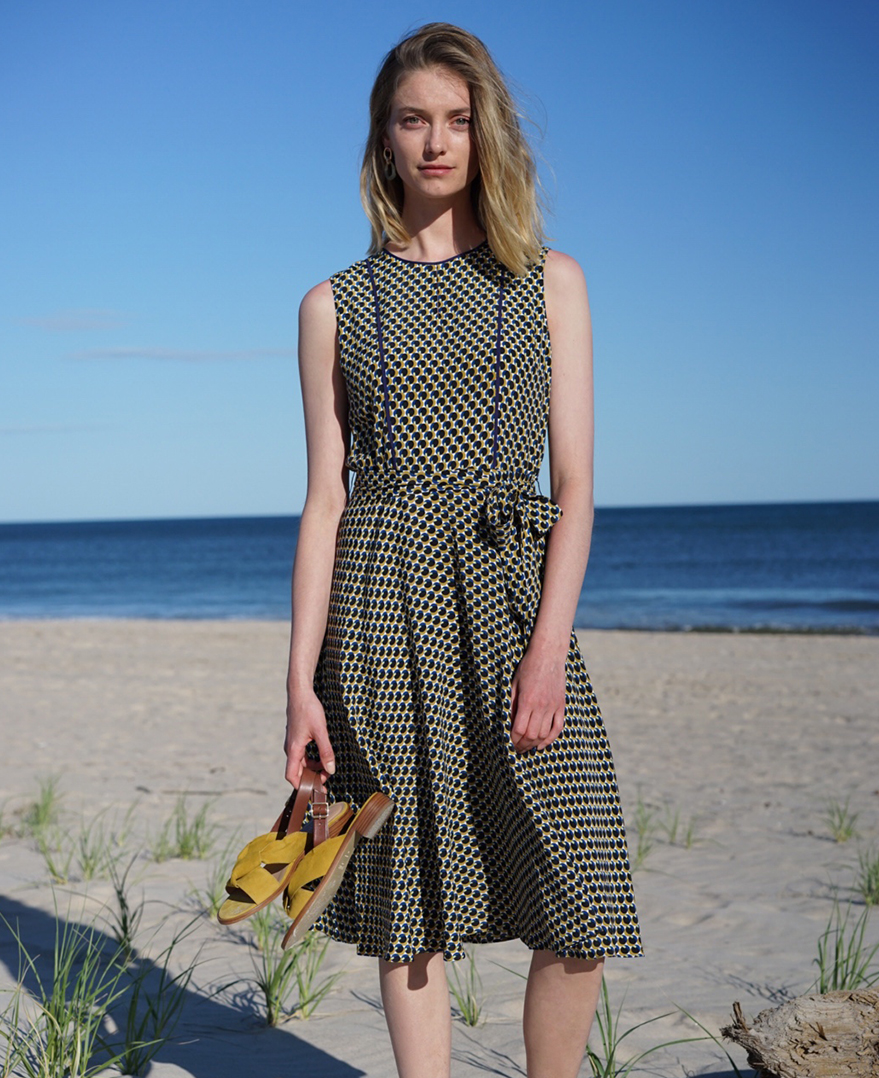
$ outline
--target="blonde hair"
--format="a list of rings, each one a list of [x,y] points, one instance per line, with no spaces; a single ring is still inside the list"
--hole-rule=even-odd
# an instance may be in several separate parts
[[[474,211],[495,256],[517,276],[523,276],[539,258],[544,235],[543,220],[537,197],[537,180],[534,159],[524,135],[514,101],[501,74],[483,43],[471,33],[448,23],[428,23],[404,39],[385,56],[370,95],[370,124],[361,171],[361,198],[373,232],[369,254],[377,254],[387,240],[405,246],[411,239],[402,221],[404,190],[399,176],[389,182],[385,177],[382,140],[390,119],[393,98],[403,77],[415,71],[433,68],[447,69],[467,83],[470,92],[472,119],[471,129],[480,169],[470,188]]]

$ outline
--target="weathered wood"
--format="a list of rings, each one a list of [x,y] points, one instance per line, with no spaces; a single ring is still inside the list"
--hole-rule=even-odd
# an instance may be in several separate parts
[[[749,1027],[746,1022],[739,1002],[734,1003],[733,1023],[721,1030],[722,1036],[739,1044],[747,1051],[749,1064],[755,1069],[758,1078],[879,1078],[879,992],[871,990],[833,992],[798,997],[775,1009],[761,1011]]]

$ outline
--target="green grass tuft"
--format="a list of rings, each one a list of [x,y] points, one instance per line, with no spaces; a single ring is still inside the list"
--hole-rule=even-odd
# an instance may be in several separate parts
[[[458,969],[458,962],[452,966],[452,979],[449,983],[449,987],[456,1004],[460,1017],[466,1025],[474,1027],[480,1024],[484,1020],[482,1014],[484,1005],[483,1001],[482,982],[476,967],[475,951],[471,950],[468,955],[466,972],[462,975]]]
[[[185,859],[202,859],[209,855],[214,846],[217,827],[207,819],[211,803],[205,803],[194,815],[190,816],[185,796],[181,796],[152,846],[152,859],[159,862],[176,858]]]
[[[677,1038],[652,1046],[624,1062],[619,1059],[621,1043],[637,1030],[670,1016],[671,1012],[648,1019],[622,1030],[620,1019],[624,997],[615,1013],[612,1006],[606,980],[602,979],[601,989],[595,1016],[595,1030],[597,1034],[597,1050],[587,1044],[586,1056],[593,1078],[627,1078],[639,1062],[660,1049],[676,1045],[706,1039],[702,1037]]]
[[[833,839],[838,843],[845,843],[858,834],[855,827],[859,814],[850,810],[850,797],[846,797],[844,804],[835,799],[828,799],[825,805],[824,820]]]
[[[194,899],[200,909],[211,919],[215,919],[220,907],[228,896],[226,889],[226,883],[229,877],[229,866],[234,863],[233,851],[237,850],[240,840],[237,832],[230,837],[218,859],[210,868],[204,883],[201,887],[197,886],[192,887],[189,893]]]
[[[94,925],[83,926],[64,921],[56,916],[56,930],[51,981],[43,981],[37,962],[38,956],[28,952],[17,930],[3,919],[18,946],[20,977],[11,1012],[4,1013],[0,1026],[0,1037],[6,1041],[9,1072],[28,1078],[89,1078],[112,1064],[101,1038],[101,1030],[109,1010],[125,991],[123,980],[124,967],[116,961],[116,952],[108,954]],[[24,972],[29,973],[34,985],[34,1006],[21,1008]]]
[[[175,949],[190,932],[197,921],[192,920],[177,933],[157,959],[129,969],[129,991],[124,1030],[124,1040],[117,1052],[117,1066],[123,1075],[141,1076],[148,1073],[153,1058],[172,1036],[177,1025],[197,962],[190,963],[175,974],[170,971]]]
[[[696,822],[694,817],[683,818],[678,807],[666,804],[663,810],[663,814],[657,823],[658,830],[664,834],[666,842],[670,845],[678,845],[686,849],[692,848],[696,841]]]
[[[337,973],[321,977],[320,972],[329,943],[329,938],[315,931],[308,932],[301,942],[283,951],[280,945],[288,923],[269,907],[253,915],[250,920],[256,953],[253,957],[256,983],[263,995],[266,1025],[273,1027],[292,1018],[308,1019],[335,985],[342,974]]]
[[[879,850],[875,849],[865,850],[859,853],[858,867],[854,885],[854,889],[868,906],[879,904]]]
[[[36,798],[23,810],[21,822],[21,833],[26,837],[32,837],[39,844],[42,836],[51,829],[57,827],[60,814],[60,805],[62,797],[59,791],[59,776],[53,775],[39,780],[39,788]]]
[[[117,862],[112,862],[109,867],[110,875],[115,897],[115,907],[111,910],[109,918],[109,928],[119,947],[126,963],[132,959],[135,949],[135,938],[142,919],[145,903],[142,895],[138,902],[134,903],[130,899],[128,887],[128,877],[137,859],[136,854],[129,862],[125,869],[121,872]]]
[[[879,981],[879,969],[873,963],[879,949],[879,942],[871,947],[864,941],[870,908],[866,906],[853,922],[851,901],[843,909],[835,898],[826,928],[817,943],[818,953],[813,961],[818,967],[819,973],[812,987],[820,993],[839,990],[852,990],[871,986]]]
[[[659,823],[656,817],[656,810],[648,806],[639,795],[635,810],[633,820],[636,841],[632,862],[633,871],[643,867],[648,856],[656,845],[659,828]]]

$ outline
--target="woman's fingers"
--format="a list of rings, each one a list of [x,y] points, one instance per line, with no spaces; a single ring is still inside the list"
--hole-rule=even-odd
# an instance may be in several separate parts
[[[285,772],[285,778],[293,787],[298,789],[300,782],[305,759],[305,745],[293,745],[288,741],[285,747],[287,755],[287,762]]]
[[[544,748],[551,744],[562,730],[564,723],[564,711],[554,711],[544,708],[527,711],[520,703],[514,716],[511,733],[511,739],[517,751],[522,752],[535,748]]]
[[[541,740],[537,747],[541,749],[547,747],[557,738],[564,728],[564,710],[554,713],[549,729],[546,734]]]
[[[529,711],[520,706],[513,724],[512,735],[513,742],[518,751],[526,751],[537,746],[544,734],[544,726],[548,732],[549,724],[545,722],[545,718],[539,712]]]
[[[318,750],[324,778],[325,778],[335,773],[335,760],[333,750],[326,729],[325,728],[314,731],[313,738]]]

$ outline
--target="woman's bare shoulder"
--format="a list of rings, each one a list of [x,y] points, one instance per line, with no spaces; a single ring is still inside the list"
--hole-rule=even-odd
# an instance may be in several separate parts
[[[578,261],[572,257],[559,251],[549,250],[546,257],[544,273],[544,295],[548,315],[553,318],[584,305],[588,306],[588,295],[584,273]]]
[[[299,349],[301,362],[315,362],[319,365],[333,362],[337,349],[337,323],[331,282],[327,280],[311,288],[302,299],[299,311]]]
[[[585,279],[584,272],[579,262],[571,256],[555,249],[548,249],[545,262],[544,276],[547,287],[562,291],[573,290],[583,290],[585,286]]]
[[[319,283],[306,292],[300,304],[300,315],[307,318],[315,318],[319,320],[328,316],[334,316],[334,304],[332,282],[328,279]]]

